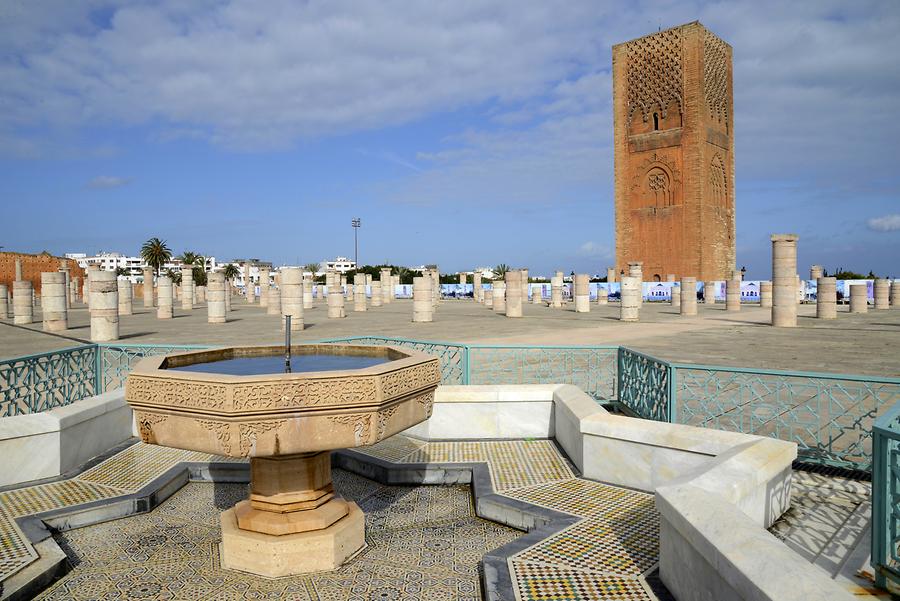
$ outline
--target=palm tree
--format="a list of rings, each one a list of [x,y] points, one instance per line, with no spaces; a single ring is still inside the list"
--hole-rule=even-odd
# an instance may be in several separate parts
[[[502,280],[507,272],[511,271],[511,267],[505,263],[501,263],[493,268],[492,270],[495,275],[495,279]]]
[[[123,267],[117,267],[115,271],[115,273],[117,277],[122,276],[128,276],[129,274],[129,270]]]
[[[308,263],[303,266],[303,270],[311,273],[314,278],[316,274],[319,271],[320,265],[319,263]]]
[[[145,242],[141,249],[141,256],[144,262],[153,269],[158,277],[161,267],[171,259],[171,251],[164,240],[154,237]]]
[[[182,275],[180,270],[177,271],[170,268],[166,270],[165,275],[171,279],[173,285],[177,285],[181,284],[182,280]]]
[[[405,267],[397,267],[397,274],[399,277],[399,282],[402,284],[411,284],[413,281],[413,272]]]
[[[240,271],[236,265],[230,263],[225,266],[223,272],[226,280],[234,280],[239,274],[240,276]]]

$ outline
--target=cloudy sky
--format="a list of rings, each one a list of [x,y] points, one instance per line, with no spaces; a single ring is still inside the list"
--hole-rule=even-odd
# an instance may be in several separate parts
[[[799,232],[801,274],[813,262],[900,277],[900,151],[900,2],[704,2],[490,1],[472,2],[215,0],[142,2],[6,0],[0,4],[0,192],[2,199],[2,247],[30,252],[135,252],[148,236],[164,237],[176,253],[188,249],[227,259],[249,255],[287,264],[353,254],[352,217],[361,217],[361,262],[439,263],[445,272],[505,262],[545,274],[553,269],[602,272],[614,257],[610,45],[674,25],[699,20],[734,47],[738,265],[747,265],[751,277],[769,277],[769,233]]]

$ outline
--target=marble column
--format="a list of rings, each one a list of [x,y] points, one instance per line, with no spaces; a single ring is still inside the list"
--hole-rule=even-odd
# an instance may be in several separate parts
[[[375,280],[373,279],[370,285],[371,299],[371,305],[373,308],[377,307],[381,307],[383,303],[382,282],[379,280]]]
[[[266,308],[268,305],[268,296],[270,288],[270,270],[262,268],[260,270],[260,295],[259,299],[261,307]]]
[[[473,300],[477,302],[483,302],[482,275],[480,271],[477,270],[473,272]]]
[[[280,288],[273,286],[268,291],[267,298],[268,296],[267,309],[267,315],[274,315],[278,316],[282,315],[281,292]]]
[[[506,284],[501,280],[494,280],[492,284],[492,302],[491,307],[494,312],[500,314],[505,314],[506,310],[506,302],[505,298],[506,292]]]
[[[609,266],[606,270],[607,274],[606,275],[607,283],[612,283],[616,281],[616,276],[615,269]]]
[[[354,311],[359,312],[365,312],[367,309],[367,304],[365,274],[357,273],[354,277]]]
[[[42,327],[44,331],[53,332],[65,331],[67,327],[66,292],[65,285],[65,272],[41,272],[41,293]]]
[[[157,319],[173,319],[173,287],[171,279],[167,276],[160,276],[157,280]]]
[[[772,308],[772,325],[776,327],[796,327],[797,323],[797,263],[797,242],[800,237],[795,234],[775,234],[771,236],[772,248],[773,299]]]
[[[561,308],[563,300],[563,277],[556,275],[551,278],[551,297],[550,306],[554,308]]]
[[[10,315],[9,310],[10,308],[8,298],[8,288],[6,284],[0,284],[0,320],[4,320],[8,319]]]
[[[34,306],[33,305],[33,287],[31,281],[27,280],[17,280],[13,282],[13,302],[14,324],[21,325],[29,324],[33,323]]]
[[[339,279],[335,278],[334,283],[327,291],[327,317],[331,319],[337,319],[346,317],[345,310],[345,301]]]
[[[313,292],[314,284],[312,275],[307,276],[303,275],[302,287],[303,293],[302,302],[304,310],[314,309],[314,299]]]
[[[816,317],[820,319],[836,319],[837,315],[836,294],[836,278],[832,277],[825,277],[819,276],[817,282]]]
[[[773,296],[772,281],[760,281],[760,306],[763,308],[771,308],[772,306]]]
[[[304,329],[304,318],[303,285],[304,279],[303,269],[298,267],[286,267],[281,269],[281,284],[280,299],[282,316],[291,315],[291,331],[300,331]],[[282,318],[282,330],[285,330],[285,320]]]
[[[573,292],[575,313],[586,313],[590,311],[589,284],[589,278],[588,274],[576,274],[573,279]]]
[[[382,287],[382,305],[390,304],[393,300],[392,280],[391,277],[390,269],[380,269],[380,279]]]
[[[900,280],[891,282],[890,293],[890,303],[892,307],[900,307]]]
[[[671,288],[670,297],[671,302],[671,306],[676,307],[681,307],[681,288],[680,284],[675,283]]]
[[[191,311],[193,307],[195,295],[193,276],[193,268],[190,266],[185,266],[181,268],[181,308],[186,311]]]
[[[824,268],[820,265],[812,265],[810,268],[810,280],[817,280],[821,277],[823,277]]]
[[[207,274],[207,321],[211,324],[223,324],[227,322],[226,293],[226,286],[224,273],[220,271],[214,271]]]
[[[682,277],[681,286],[680,315],[685,316],[694,316],[698,314],[697,303],[697,281],[695,277]]]
[[[867,313],[868,309],[868,305],[867,298],[868,294],[867,289],[867,284],[863,283],[849,285],[850,293],[850,300],[849,313]]]
[[[726,311],[740,311],[741,307],[741,279],[730,279],[726,281]]]
[[[433,281],[431,274],[413,278],[413,322],[431,322],[433,319],[433,295],[432,291]]]
[[[523,314],[523,303],[521,279],[522,275],[521,271],[512,270],[505,273],[505,289],[506,293],[505,304],[505,315],[510,318],[521,318]]]
[[[608,305],[608,297],[609,293],[608,288],[598,286],[597,299],[597,305]]]
[[[620,320],[627,322],[636,322],[639,320],[641,289],[642,279],[638,276],[629,276],[621,277],[621,291]]]
[[[132,283],[128,278],[117,279],[118,297],[118,315],[133,315],[133,290]]]
[[[91,274],[90,322],[91,342],[104,342],[119,340],[118,289],[117,277],[114,271],[96,271]]]
[[[143,267],[142,271],[143,273],[143,281],[142,285],[143,293],[143,306],[146,308],[152,308],[154,305],[154,295],[153,291],[154,287],[154,278],[153,269],[149,267]]]
[[[885,310],[890,308],[890,295],[891,281],[886,279],[875,279],[873,287],[874,297],[874,308],[877,310]]]

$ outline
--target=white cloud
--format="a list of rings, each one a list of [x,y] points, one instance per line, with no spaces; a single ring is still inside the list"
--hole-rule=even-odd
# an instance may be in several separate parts
[[[900,214],[890,214],[874,218],[871,218],[867,221],[868,229],[879,232],[887,232],[900,231]]]
[[[89,188],[96,189],[108,189],[121,187],[131,182],[130,178],[119,177],[115,176],[97,176],[90,181],[87,185]]]
[[[611,258],[612,254],[612,249],[608,246],[591,241],[587,241],[581,245],[578,250],[578,255],[582,257],[591,258]]]

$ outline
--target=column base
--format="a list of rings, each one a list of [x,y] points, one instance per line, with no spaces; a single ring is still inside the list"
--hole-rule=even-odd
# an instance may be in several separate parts
[[[365,516],[355,503],[347,502],[349,513],[328,527],[320,530],[277,536],[239,529],[234,509],[225,510],[220,515],[222,533],[221,558],[223,568],[241,571],[272,578],[315,572],[335,570],[365,546]]]

